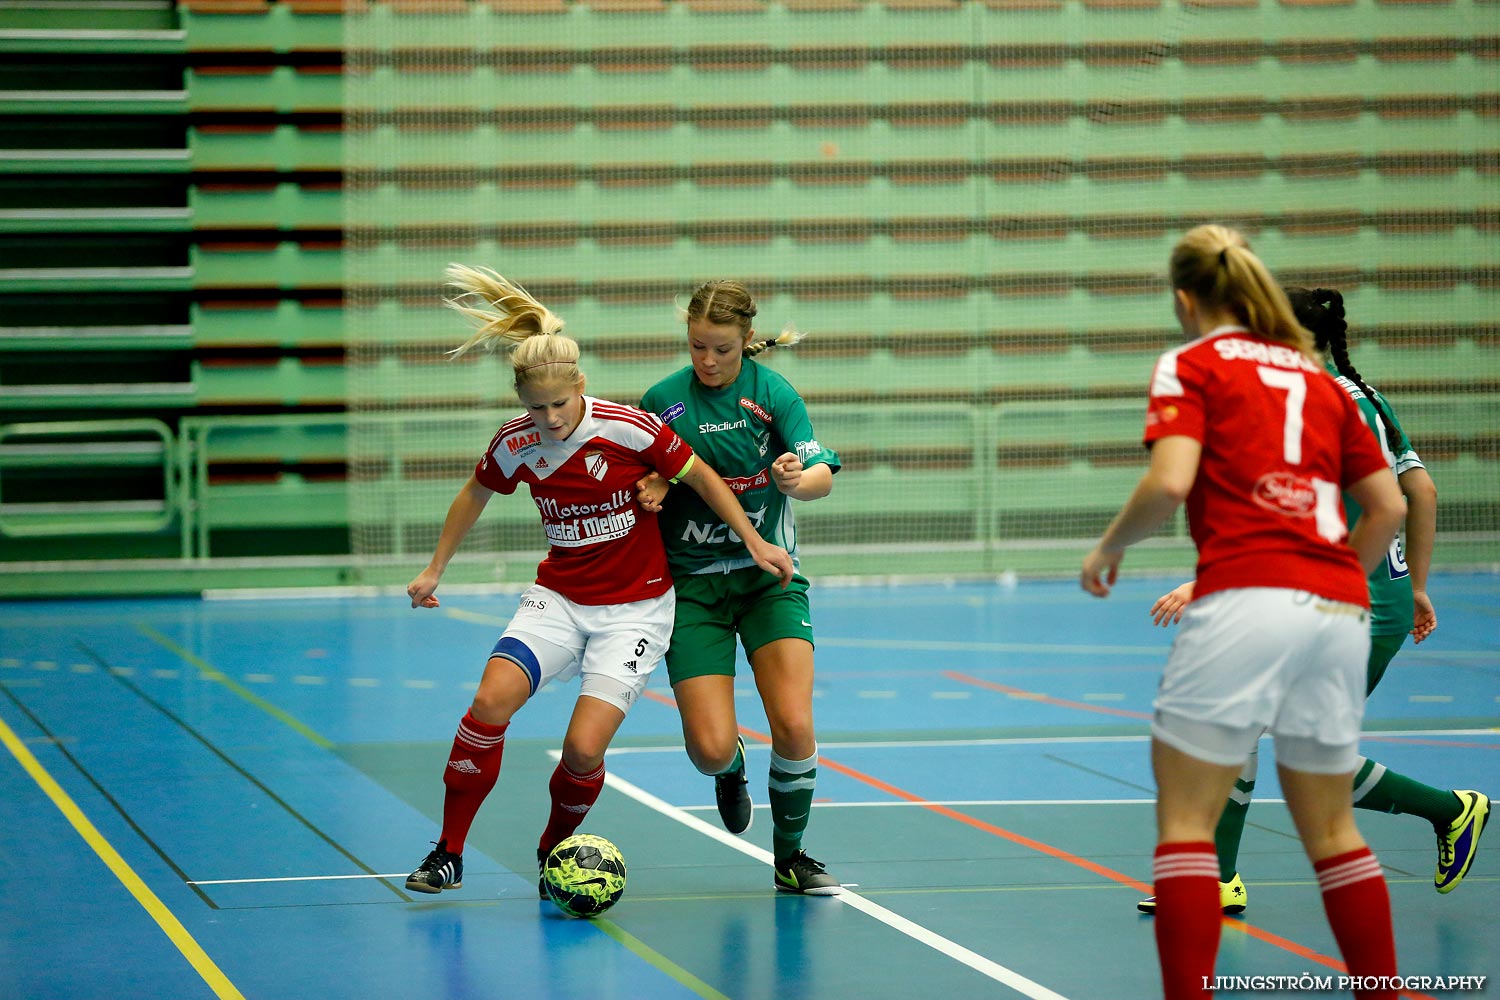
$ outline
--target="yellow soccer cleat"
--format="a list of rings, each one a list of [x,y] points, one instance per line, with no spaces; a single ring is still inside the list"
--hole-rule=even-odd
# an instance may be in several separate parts
[[[1463,812],[1445,829],[1439,829],[1437,834],[1438,858],[1435,877],[1435,888],[1440,893],[1450,893],[1465,877],[1477,852],[1478,843],[1486,822],[1489,809],[1489,797],[1475,791],[1457,790],[1452,793],[1464,804]]]
[[[1236,873],[1229,882],[1218,882],[1221,907],[1223,913],[1229,915],[1243,913],[1246,907],[1247,890],[1240,876]],[[1154,915],[1156,911],[1156,897],[1152,896],[1138,901],[1137,908],[1140,912]]]

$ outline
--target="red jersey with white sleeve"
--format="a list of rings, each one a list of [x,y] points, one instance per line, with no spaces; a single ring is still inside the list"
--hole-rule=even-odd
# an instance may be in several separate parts
[[[688,445],[653,414],[585,395],[581,424],[564,441],[553,440],[541,432],[528,413],[504,424],[475,468],[476,481],[490,490],[508,495],[525,483],[538,509],[550,544],[548,554],[538,567],[537,582],[578,604],[592,606],[635,602],[659,596],[673,587],[656,518],[642,510],[636,499],[636,482],[651,470],[674,480],[694,457]]]
[[[1199,552],[1194,599],[1228,588],[1271,587],[1306,590],[1329,599],[1368,607],[1367,584],[1356,554],[1344,543],[1348,533],[1340,494],[1345,487],[1388,466],[1356,405],[1324,370],[1297,350],[1228,325],[1160,356],[1153,373],[1144,438],[1147,445],[1168,436],[1188,436],[1202,443],[1201,464],[1186,503],[1190,531]]]

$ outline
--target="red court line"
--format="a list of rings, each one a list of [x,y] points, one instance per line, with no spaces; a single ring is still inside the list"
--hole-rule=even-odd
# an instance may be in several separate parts
[[[945,670],[943,676],[963,683],[996,691],[1018,698],[1063,707],[1141,720],[1151,720],[1151,714],[1056,698],[1046,695],[985,680],[955,671]]]
[[[1044,843],[927,800],[922,797],[819,754],[819,764],[885,793],[920,806],[929,811],[1073,865],[1148,895],[1153,891],[1151,886],[1136,879],[1052,845]],[[1226,916],[1222,925],[1289,952],[1297,956],[1340,972],[1347,972],[1347,966],[1336,959],[1268,931]],[[949,677],[964,681],[969,681],[1056,704],[1124,714],[1123,710],[1112,710],[1050,698],[969,678],[955,672],[944,671]],[[739,732],[769,746],[770,736],[741,725]],[[647,689],[645,696],[664,705],[677,709],[675,700]],[[1436,1000],[1427,994],[1404,991],[1401,996],[1422,1000]]]

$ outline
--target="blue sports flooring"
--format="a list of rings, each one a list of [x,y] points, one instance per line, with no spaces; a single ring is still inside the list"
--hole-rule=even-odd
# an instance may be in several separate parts
[[[0,899],[0,999],[21,1000],[108,998],[651,998],[1058,997],[1074,1000],[1159,996],[1152,924],[1133,905],[1148,890],[1154,829],[1145,722],[1171,634],[1150,624],[1149,602],[1176,581],[1131,579],[1101,603],[1068,582],[814,589],[821,765],[807,848],[853,889],[839,897],[797,898],[772,891],[767,813],[741,838],[723,833],[712,805],[712,784],[689,766],[662,669],[608,754],[610,782],[583,829],[616,841],[630,864],[625,898],[601,920],[576,921],[536,898],[533,849],[546,815],[546,784],[577,685],[541,692],[510,728],[503,772],[468,841],[464,888],[429,897],[405,893],[402,882],[436,837],[447,748],[487,653],[516,603],[513,594],[445,594],[439,611],[412,611],[403,597],[41,602],[0,604],[0,850],[6,873]],[[1500,575],[1443,575],[1432,581],[1440,630],[1420,647],[1406,646],[1368,705],[1366,755],[1435,786],[1500,790]],[[1500,975],[1500,833],[1490,833],[1466,882],[1446,897],[1433,892],[1434,835],[1420,818],[1358,813],[1390,880],[1402,973],[1448,977]],[[1311,873],[1279,797],[1268,745],[1240,859],[1250,909],[1224,923],[1219,975],[1337,975],[1337,954]],[[765,722],[751,683],[742,676],[739,700],[756,803],[765,804]]]

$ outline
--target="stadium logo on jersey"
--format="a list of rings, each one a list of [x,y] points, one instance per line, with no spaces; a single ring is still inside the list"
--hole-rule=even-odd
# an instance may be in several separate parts
[[[727,421],[715,423],[699,423],[698,428],[699,432],[704,434],[739,429],[744,429],[748,427],[747,421],[743,418],[737,421]]]
[[[795,449],[799,457],[804,463],[810,458],[822,453],[823,449],[819,442],[815,440],[808,440],[796,442]]]
[[[676,402],[660,414],[661,418],[664,423],[669,423],[681,416],[685,411],[685,404],[681,402]]]
[[[1255,485],[1252,496],[1256,504],[1271,511],[1297,517],[1313,516],[1317,502],[1317,493],[1313,484],[1305,478],[1289,472],[1277,472],[1263,475]]]
[[[518,455],[523,451],[540,443],[541,437],[539,430],[526,433],[517,434],[505,439],[505,444],[510,455]]]
[[[585,466],[589,474],[594,478],[602,482],[608,470],[608,464],[602,452],[594,451],[585,454]]]
[[[748,410],[765,423],[771,423],[773,418],[753,401],[742,396],[739,401],[739,405]]]

